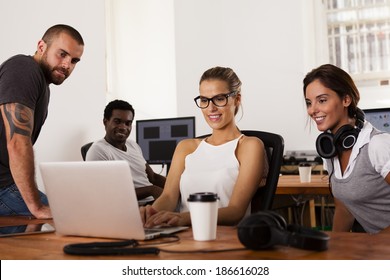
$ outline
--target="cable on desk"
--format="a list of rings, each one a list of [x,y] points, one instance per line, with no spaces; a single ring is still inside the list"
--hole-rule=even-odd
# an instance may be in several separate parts
[[[159,254],[160,249],[156,247],[151,247],[153,246],[175,242],[179,241],[180,239],[177,235],[162,235],[160,239],[166,239],[159,242],[148,242],[146,246],[140,246],[140,243],[135,239],[119,241],[105,242],[99,242],[79,243],[69,244],[64,246],[63,251],[68,254],[77,255],[122,255],[145,254]]]
[[[77,255],[120,255],[149,254],[153,254],[157,255],[159,252],[174,253],[201,253],[224,252],[231,251],[248,250],[245,248],[232,248],[216,250],[172,250],[162,249],[154,246],[176,242],[180,240],[179,236],[167,234],[169,235],[163,235],[158,239],[155,240],[166,239],[158,242],[148,241],[141,241],[141,243],[134,239],[130,240],[107,242],[101,242],[79,243],[69,244],[63,247],[63,251],[68,254]]]

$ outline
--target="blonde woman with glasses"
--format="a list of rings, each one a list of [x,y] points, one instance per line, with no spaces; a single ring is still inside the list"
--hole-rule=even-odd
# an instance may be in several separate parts
[[[263,171],[266,164],[264,145],[260,139],[243,135],[236,125],[235,117],[241,105],[241,81],[232,69],[223,67],[215,67],[204,72],[200,79],[199,86],[199,95],[194,99],[196,104],[202,112],[205,120],[212,130],[211,136],[203,139],[187,139],[180,142],[176,148],[163,193],[152,205],[140,208],[141,215],[144,220],[146,228],[158,225],[191,225],[187,199],[191,193],[202,192],[213,192],[219,195],[218,225],[235,225],[244,217],[250,214],[250,202],[260,183]]]

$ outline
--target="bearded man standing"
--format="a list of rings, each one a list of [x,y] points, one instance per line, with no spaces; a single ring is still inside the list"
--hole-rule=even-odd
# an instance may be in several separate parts
[[[46,195],[38,189],[35,177],[34,157],[33,146],[37,139],[48,114],[48,107],[50,96],[50,84],[60,85],[70,75],[81,58],[84,50],[84,42],[79,32],[69,25],[59,24],[49,28],[38,42],[36,51],[33,56],[25,55],[17,55],[10,58],[0,65],[0,216],[13,215],[23,215],[43,219],[52,218]]]

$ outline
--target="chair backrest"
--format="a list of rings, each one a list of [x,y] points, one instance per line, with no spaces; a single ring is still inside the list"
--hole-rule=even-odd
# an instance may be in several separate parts
[[[283,160],[284,144],[284,140],[282,136],[274,133],[262,131],[244,130],[242,132],[244,135],[258,137],[263,141],[266,151],[269,165],[269,169],[265,184],[264,186],[259,188],[252,199],[251,206],[251,212],[254,213],[260,211],[267,210],[271,210],[280,174],[280,171]]]
[[[280,174],[280,170],[282,163],[283,159],[284,145],[284,140],[282,136],[274,133],[262,131],[248,130],[244,130],[240,131],[246,136],[250,136],[257,137],[263,141],[267,155],[269,165],[269,169],[266,181],[263,187],[259,187],[252,199],[251,204],[251,212],[254,213],[260,211],[267,210],[271,210]],[[210,135],[199,136],[198,138],[204,138]]]
[[[86,144],[81,147],[81,154],[84,161],[86,160],[86,155],[89,149],[93,143],[94,142],[90,142]]]

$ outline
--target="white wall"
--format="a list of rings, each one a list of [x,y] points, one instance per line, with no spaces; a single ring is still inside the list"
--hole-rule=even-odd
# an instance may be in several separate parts
[[[104,0],[69,0],[65,1],[53,0],[42,0],[38,1],[22,0],[0,1],[0,32],[1,36],[0,57],[0,62],[17,53],[31,54],[35,52],[37,43],[47,29],[54,24],[63,23],[68,24],[76,28],[82,34],[85,44],[84,55],[72,74],[61,86],[51,86],[51,99],[49,107],[49,115],[39,138],[34,147],[36,154],[36,164],[42,161],[81,160],[80,149],[81,145],[89,141],[104,136],[104,129],[102,125],[103,111],[106,99],[105,54],[105,37]],[[39,169],[37,179],[40,184]]]
[[[124,99],[133,105],[135,109],[135,119],[169,118],[177,116],[176,91],[176,79],[175,56],[174,12],[173,0],[108,0],[107,4],[108,46],[108,58],[110,73],[108,88],[111,100],[115,98]],[[135,132],[130,136],[135,138]]]
[[[209,129],[193,100],[198,93],[198,81],[202,73],[208,68],[218,65],[233,67],[243,82],[243,116],[238,115],[240,129],[252,129],[272,131],[281,134],[285,139],[286,150],[315,150],[314,143],[318,133],[315,127],[308,126],[302,91],[302,80],[307,71],[315,67],[313,8],[311,0],[290,1],[286,0],[267,1],[249,0],[164,0],[108,0],[113,4],[110,6],[112,38],[112,48],[107,55],[112,55],[110,65],[113,76],[109,80],[109,90],[133,104],[136,110],[136,119],[169,117],[194,115],[197,119],[196,130],[198,135],[208,133]]]
[[[316,128],[311,129],[306,126],[307,120],[302,90],[302,80],[307,71],[311,70],[312,52],[307,51],[311,43],[311,34],[306,22],[311,17],[311,10],[302,4],[306,1],[277,0],[273,1],[243,0],[187,0],[175,2],[176,54],[178,105],[178,115],[195,115],[197,119],[197,133],[203,134],[209,131],[199,110],[194,104],[192,99],[198,94],[198,80],[205,70],[216,65],[228,66],[234,69],[243,82],[243,90],[242,94],[244,114],[238,125],[241,129],[252,129],[270,131],[281,134],[285,140],[285,150],[315,150],[314,142],[318,133]]]
[[[52,94],[48,119],[35,146],[37,161],[81,160],[80,146],[85,143],[100,138],[104,135],[102,116],[107,100],[119,97],[127,100],[135,106],[137,119],[196,115],[197,119],[197,135],[208,133],[209,129],[192,99],[198,94],[198,80],[206,69],[217,65],[233,67],[243,82],[243,118],[237,123],[241,129],[254,129],[271,131],[281,134],[285,140],[285,150],[316,150],[314,145],[318,132],[314,126],[308,125],[302,90],[302,80],[305,74],[315,66],[314,35],[312,26],[313,10],[310,0],[276,0],[272,1],[244,0],[107,0],[108,14],[112,20],[108,28],[116,31],[108,36],[108,59],[113,75],[106,79],[106,39],[105,0],[44,0],[38,1],[22,0],[2,1],[0,3],[0,31],[2,35],[0,47],[0,62],[17,53],[34,54],[37,42],[47,28],[56,23],[65,23],[75,26],[85,39],[85,52],[71,77],[60,86],[51,86]],[[118,10],[128,21],[119,20]],[[122,56],[119,52],[127,52],[128,56]],[[106,96],[107,86],[111,94]]]
[[[301,82],[305,73],[304,69],[313,59],[314,51],[309,52],[312,41],[308,22],[313,17],[311,2],[307,0],[295,1],[281,0],[277,1],[237,0],[190,0],[182,1],[164,0],[110,0],[107,8],[110,16],[107,21],[110,30],[108,59],[112,75],[109,79],[110,98],[123,98],[134,105],[136,112],[135,119],[145,119],[195,115],[197,119],[197,135],[210,132],[199,109],[195,106],[193,99],[198,93],[198,81],[201,74],[210,67],[217,65],[231,66],[237,72],[243,82],[243,116],[238,124],[241,129],[254,129],[272,131],[280,134],[285,138],[286,149],[313,150],[317,130],[307,130]],[[130,137],[136,138],[134,131]]]
[[[115,47],[107,52],[113,56],[111,63],[113,75],[110,85],[112,92],[134,104],[136,111],[136,119],[169,117],[194,115],[197,119],[196,129],[198,136],[210,131],[193,99],[198,93],[198,81],[202,73],[208,68],[218,65],[233,67],[243,82],[243,103],[244,115],[238,114],[238,124],[241,129],[252,129],[272,131],[281,134],[285,140],[285,150],[315,150],[315,139],[319,133],[306,114],[302,89],[302,81],[306,73],[321,63],[325,63],[326,43],[318,44],[323,35],[315,32],[315,27],[320,16],[313,0],[278,0],[272,1],[244,0],[106,0],[112,3],[112,41]],[[360,104],[362,108],[381,107],[378,101],[383,100],[388,91],[388,87],[378,91],[366,88],[362,90],[362,100]]]
[[[115,0],[113,6],[102,0],[70,0],[65,3],[58,0],[43,0],[39,2],[26,0],[0,1],[0,30],[2,37],[0,48],[0,62],[17,53],[33,54],[37,42],[49,26],[58,23],[67,23],[77,28],[83,36],[86,44],[84,55],[72,75],[62,86],[51,86],[52,94],[48,119],[35,146],[37,161],[81,160],[80,145],[103,136],[102,115],[106,102],[113,98],[124,98],[135,106],[137,119],[196,115],[198,135],[210,132],[198,108],[193,104],[193,99],[198,93],[198,81],[201,74],[210,67],[220,65],[232,67],[243,81],[243,118],[237,123],[241,129],[257,129],[278,132],[285,138],[286,150],[314,149],[314,143],[317,131],[306,127],[306,118],[301,87],[301,81],[311,62],[310,41],[310,29],[305,22],[311,14],[311,10],[302,4],[309,0],[294,1],[284,0],[269,1],[247,0]],[[109,29],[114,30],[109,36],[108,52],[109,66],[113,74],[106,82],[106,28],[105,11],[108,7]],[[128,21],[120,20],[118,10]],[[106,96],[107,86],[111,94]],[[129,55],[120,56],[120,51]],[[122,32],[118,27],[123,24]]]

